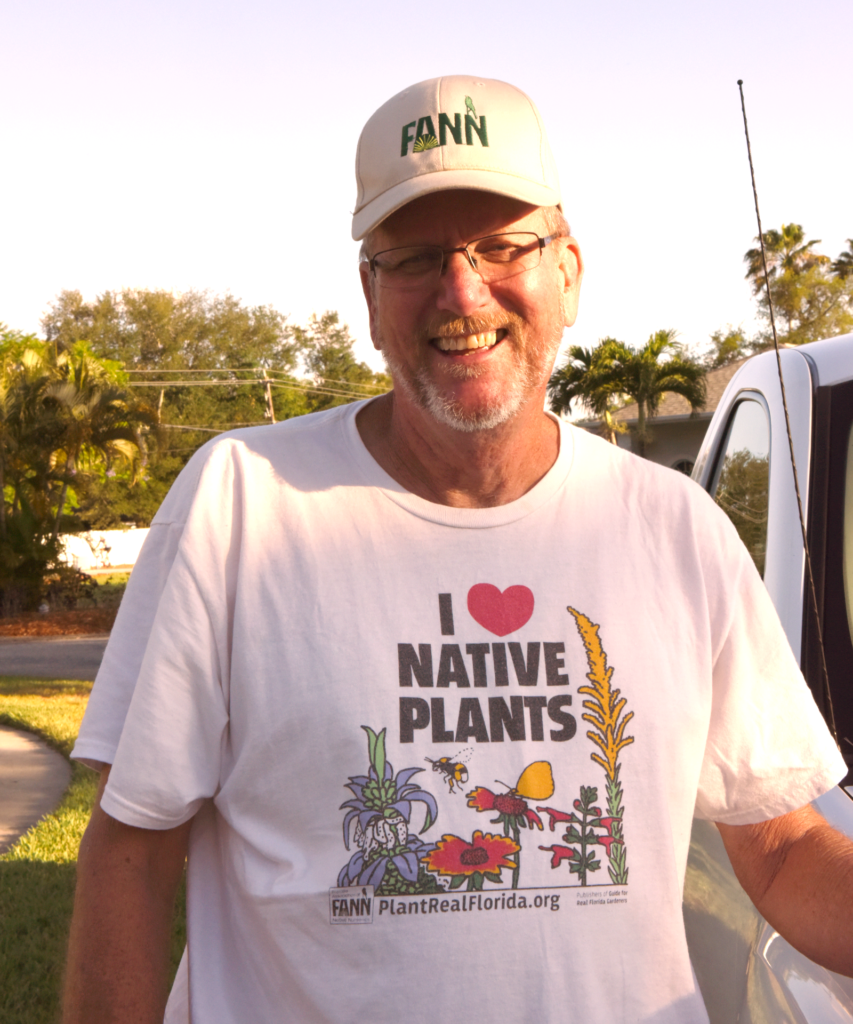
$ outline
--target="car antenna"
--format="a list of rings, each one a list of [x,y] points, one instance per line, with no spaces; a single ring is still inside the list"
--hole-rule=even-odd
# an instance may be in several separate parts
[[[758,231],[764,278],[779,379],[791,461],[806,564],[808,587],[816,625],[826,706],[829,713],[829,726],[836,744],[840,749],[824,647],[822,626],[819,612],[798,476],[778,340],[775,322],[773,303],[767,266],[765,244],[760,215],[758,197],[746,113],[742,79],[737,79],[739,89]]]

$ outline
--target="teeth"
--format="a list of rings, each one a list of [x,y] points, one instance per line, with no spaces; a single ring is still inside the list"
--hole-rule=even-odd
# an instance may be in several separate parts
[[[482,348],[489,348],[496,344],[498,337],[498,331],[489,331],[474,335],[466,336],[442,337],[436,339],[439,349],[443,351],[467,351]]]

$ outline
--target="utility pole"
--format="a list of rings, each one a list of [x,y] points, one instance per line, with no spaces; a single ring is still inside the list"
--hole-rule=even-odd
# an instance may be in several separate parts
[[[271,392],[271,385],[264,368],[263,377],[266,400],[267,412],[267,416],[274,425],[276,422]]]

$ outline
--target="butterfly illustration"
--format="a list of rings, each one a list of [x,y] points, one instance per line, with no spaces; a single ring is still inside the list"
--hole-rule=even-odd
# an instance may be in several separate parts
[[[510,787],[507,783],[496,780],[502,785],[506,786],[511,795],[526,799],[537,800],[549,799],[553,794],[555,787],[551,765],[546,761],[538,761],[530,764],[521,773],[515,787]]]

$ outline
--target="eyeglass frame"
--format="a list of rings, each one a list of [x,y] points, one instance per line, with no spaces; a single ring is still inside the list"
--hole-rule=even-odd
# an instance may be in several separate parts
[[[402,246],[380,251],[369,258],[365,257],[362,261],[367,263],[375,281],[376,277],[376,259],[384,254],[405,249],[429,249],[441,251],[441,262],[436,280],[441,278],[447,266],[446,256],[456,253],[464,253],[473,270],[482,278],[482,274],[478,269],[478,262],[469,251],[468,247],[486,239],[497,238],[507,235],[516,235],[520,234],[529,235],[536,238],[541,263],[541,254],[544,248],[560,237],[566,236],[559,232],[541,237],[533,231],[506,231],[480,237],[469,241],[465,246],[445,249],[437,245]],[[496,280],[504,280],[536,268],[531,267],[520,270],[518,274],[510,275],[506,278],[500,278]]]

